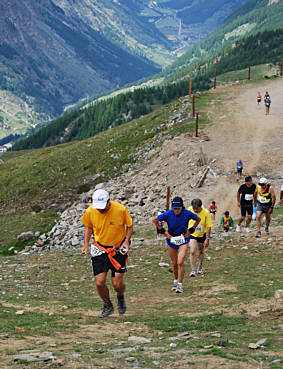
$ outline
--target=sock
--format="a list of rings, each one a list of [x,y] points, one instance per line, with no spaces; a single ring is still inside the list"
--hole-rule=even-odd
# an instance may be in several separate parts
[[[172,283],[177,284],[178,282],[178,280],[174,279],[174,282]]]
[[[182,286],[182,282],[178,282],[178,286]]]

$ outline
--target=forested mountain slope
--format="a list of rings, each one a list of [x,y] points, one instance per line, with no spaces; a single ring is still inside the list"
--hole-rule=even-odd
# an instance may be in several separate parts
[[[154,87],[138,89],[132,92],[123,93],[115,97],[96,102],[85,108],[77,109],[72,112],[61,117],[56,120],[26,139],[19,142],[14,146],[14,150],[37,148],[90,137],[101,131],[106,130],[111,127],[116,126],[148,113],[160,106],[178,97],[188,95],[189,78],[183,75],[193,77],[193,91],[209,89],[213,84],[214,70],[218,75],[227,72],[247,68],[249,64],[254,65],[269,63],[277,64],[283,53],[283,29],[260,33],[238,41],[232,46],[219,53],[213,58],[198,63],[183,70],[177,77],[177,82],[172,82],[162,87]]]
[[[168,80],[177,80],[176,72],[180,77],[182,74],[181,70],[197,62],[208,58],[214,55],[241,38],[257,34],[259,32],[278,29],[283,27],[283,0],[277,0],[273,1],[269,0],[248,0],[248,2],[229,17],[222,26],[221,26],[214,32],[195,46],[164,71],[162,75]],[[184,70],[184,75],[187,73]]]

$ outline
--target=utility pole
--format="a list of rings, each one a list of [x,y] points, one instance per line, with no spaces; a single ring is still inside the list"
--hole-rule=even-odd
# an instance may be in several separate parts
[[[195,130],[195,136],[198,137],[198,113],[196,113],[196,117]]]
[[[214,72],[214,89],[216,89],[216,69]]]
[[[250,80],[251,68],[250,64],[249,63],[248,70],[248,80]]]
[[[195,95],[192,95],[192,114],[194,118],[195,116]]]

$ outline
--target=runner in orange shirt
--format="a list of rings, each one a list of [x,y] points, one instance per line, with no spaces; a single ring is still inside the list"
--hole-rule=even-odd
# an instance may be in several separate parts
[[[92,206],[89,206],[82,218],[82,222],[85,226],[84,233],[84,246],[80,249],[83,254],[87,253],[90,240],[93,232],[94,239],[94,243],[91,247],[91,254],[92,264],[97,290],[104,303],[102,312],[98,318],[106,318],[114,312],[114,308],[110,299],[109,290],[106,284],[107,273],[111,269],[112,284],[117,294],[118,306],[117,304],[119,314],[124,314],[126,311],[126,304],[124,296],[125,286],[123,279],[123,275],[126,271],[126,262],[130,244],[130,240],[133,230],[133,224],[132,219],[124,205],[110,200],[109,193],[102,189],[94,191]]]

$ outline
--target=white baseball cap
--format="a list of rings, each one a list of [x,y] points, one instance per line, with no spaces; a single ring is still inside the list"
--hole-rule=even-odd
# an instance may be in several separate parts
[[[266,178],[262,177],[261,179],[260,177],[259,184],[259,185],[263,184],[263,185],[268,183],[268,180]]]
[[[107,202],[110,199],[109,194],[106,190],[100,189],[99,189],[95,191],[92,196],[92,207],[96,209],[105,209]]]

